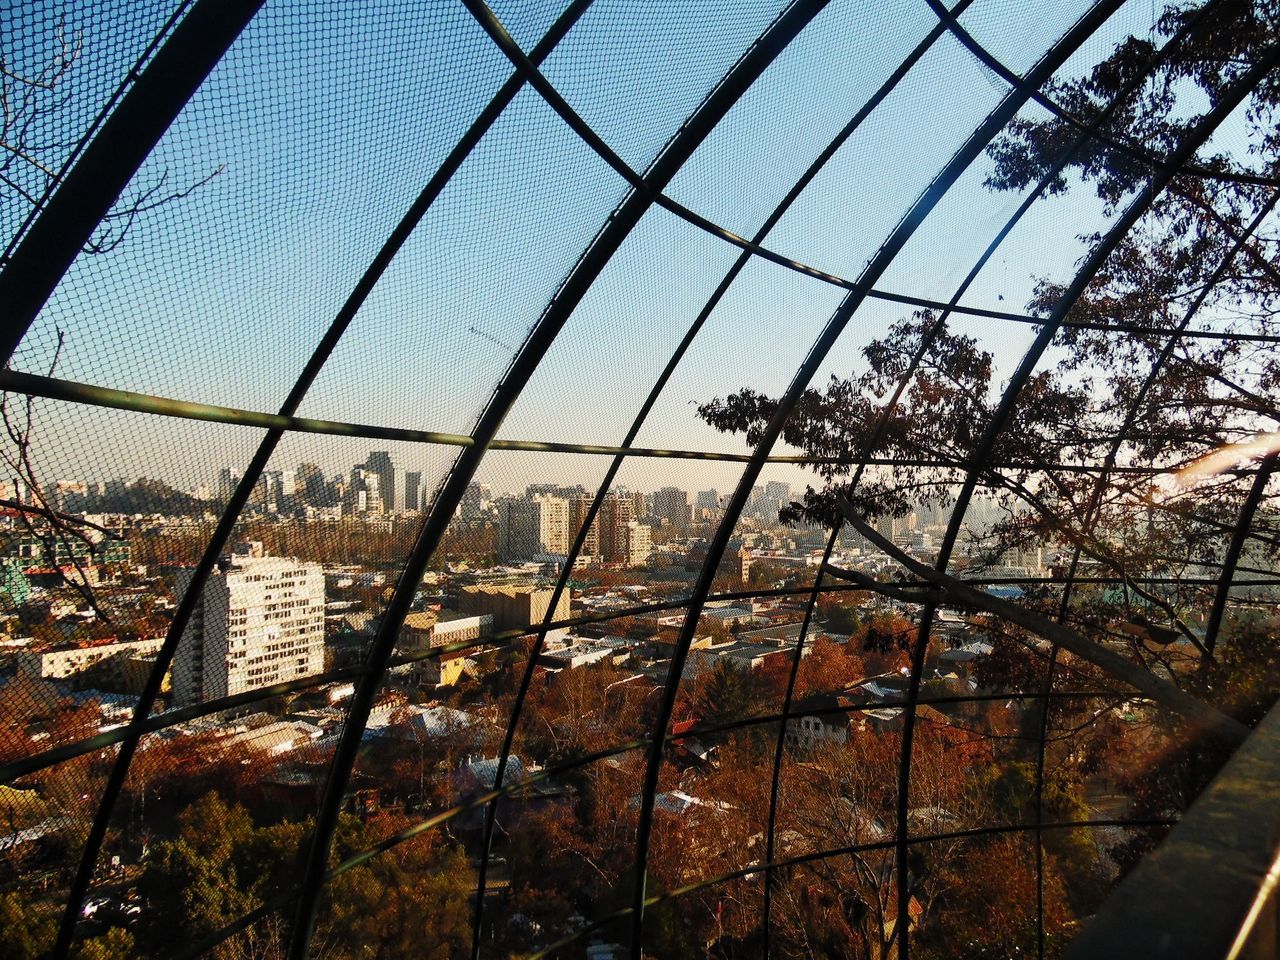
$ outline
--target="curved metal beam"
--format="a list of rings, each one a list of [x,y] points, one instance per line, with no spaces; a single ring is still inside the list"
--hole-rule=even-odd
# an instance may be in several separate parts
[[[940,304],[941,312],[910,361],[891,396],[882,409],[870,437],[865,445],[854,473],[847,485],[850,491],[856,488],[882,436],[889,418],[931,344],[952,312],[959,312],[958,303],[997,250],[1021,219],[1101,126],[1109,121],[1126,96],[1142,82],[1142,77],[1134,77],[1061,154],[992,240],[946,304]],[[843,520],[837,518],[828,541],[813,589],[808,601],[784,696],[784,715],[790,710],[804,644],[832,551],[843,526]],[[785,721],[776,745],[772,774],[766,837],[768,856],[772,857],[785,735]],[[1210,0],[1153,56],[1148,72],[1162,63],[1190,32],[1208,10],[1220,1]],[[769,954],[769,930],[771,902],[770,885],[767,878],[764,893],[765,932],[765,955]],[[953,23],[963,11],[958,7],[947,13]],[[946,19],[940,16],[940,23],[946,24]],[[1019,86],[1022,78],[1014,78]]]
[[[956,499],[935,567],[939,572],[945,572],[985,459],[989,457],[1027,380],[1058,330],[1061,319],[1076,302],[1117,245],[1155,201],[1182,162],[1188,160],[1240,103],[1250,94],[1280,60],[1280,46],[1274,46],[1224,91],[1220,100],[1197,122],[1171,157],[1171,165],[1154,173],[1151,180],[1093,249],[1055,307],[1008,384],[971,457],[971,467]],[[909,803],[909,778],[915,722],[915,701],[918,697],[923,661],[936,607],[930,603],[923,606],[920,625],[913,654],[904,723],[897,817],[900,844],[897,857],[898,883],[898,928],[905,930],[909,921],[908,907],[906,835]],[[905,937],[901,944],[903,960],[909,948]]]
[[[1172,174],[1196,176],[1203,179],[1220,180],[1243,185],[1277,187],[1280,183],[1276,178],[1242,172],[1218,172],[1192,162],[1181,165],[1170,164],[1169,159],[1148,151],[1138,144],[1128,143],[1104,132],[1098,123],[1081,120],[1050,97],[1036,89],[1029,92],[1037,104],[1079,132],[1086,132],[1089,137],[1115,149],[1148,168],[1168,171]],[[949,10],[938,0],[925,0],[929,7],[952,34],[973,56],[1007,82],[1016,87],[1022,84],[1022,80],[969,33],[959,21],[957,13]],[[1205,4],[1192,18],[1198,22],[1209,5]],[[1184,25],[1182,36],[1187,32]]]
[[[652,748],[647,767],[638,822],[631,947],[633,960],[640,960],[645,880],[653,821],[653,806],[662,760],[661,733],[668,726],[692,636],[715,574],[734,527],[767,456],[808,383],[869,290],[888,267],[909,238],[975,158],[1029,99],[1024,91],[1012,91],[976,129],[901,220],[864,271],[857,290],[851,292],[833,315],[802,363],[757,446],[752,462],[745,470],[712,541],[670,663],[669,672],[655,722]],[[1115,0],[1101,0],[1039,62],[1028,75],[1028,81],[1038,87],[1121,5]]]
[[[874,841],[869,843],[821,849],[770,863],[753,864],[730,872],[694,882],[647,899],[644,906],[649,907],[726,882],[751,876],[765,869],[798,866],[861,852],[889,849],[895,841]],[[247,914],[202,939],[177,956],[178,960],[194,960],[226,940],[291,902],[297,894],[291,891],[271,898]],[[1033,828],[1026,824],[1005,824],[912,837],[911,844],[924,844],[1027,832]],[[527,956],[524,960],[535,960],[561,950],[584,937],[631,915],[632,907],[625,907]],[[1177,821],[1160,818],[1146,819],[1068,821],[1044,825],[1046,829],[1075,829],[1105,827],[1149,827],[1174,825]],[[368,851],[357,854],[330,870],[327,879],[332,879],[366,862],[372,857],[403,842],[396,834]],[[485,800],[470,802],[465,809],[473,809]]]
[[[0,255],[0,271],[7,264],[14,250],[31,224],[41,215],[49,200],[85,147],[93,138],[105,119],[111,114],[116,105],[141,74],[145,66],[189,8],[193,0],[180,0],[171,14],[145,47],[128,72],[102,104],[93,118],[84,129],[39,196],[32,198],[34,202],[18,227],[6,242],[5,249]]]
[[[6,320],[0,333],[0,367],[8,366],[15,349],[77,255],[174,119],[259,9],[263,0],[198,0],[164,43],[73,166],[15,250],[0,276],[0,303],[5,304]]]
[[[25,776],[89,753],[105,749],[139,735],[154,733],[187,721],[252,704],[285,694],[311,690],[330,682],[355,679],[368,671],[362,666],[348,666],[211,700],[149,716],[136,726],[128,725],[62,744],[0,765],[0,783],[6,784]],[[531,623],[524,627],[505,630],[473,640],[408,654],[398,654],[389,661],[389,668],[433,660],[445,654],[504,644],[543,629],[566,628],[605,623],[621,618],[677,609],[687,606],[687,597],[625,608],[607,613],[571,618],[550,623]],[[710,594],[707,601],[737,602],[746,599],[808,595],[811,587],[800,588],[736,591]],[[1132,578],[1128,581],[1149,584],[1218,587],[1221,578],[1190,580],[1184,577]],[[1043,577],[1039,578],[992,578],[965,582],[1010,585],[1062,585],[1066,578]],[[1232,588],[1280,586],[1280,578],[1232,581]],[[823,593],[837,593],[865,589],[855,583],[832,583],[823,588]],[[1100,585],[1118,585],[1126,581],[1119,578],[1083,577],[1076,582]]]
[[[1266,486],[1274,471],[1280,454],[1272,453],[1264,458],[1240,512],[1237,524],[1224,559],[1221,575],[1205,630],[1205,646],[1212,653],[1216,644],[1224,616],[1226,604],[1249,528],[1262,501]]]
[[[1096,519],[1109,476],[1130,428],[1136,420],[1148,394],[1170,358],[1181,336],[1221,280],[1247,241],[1261,225],[1280,199],[1279,190],[1263,205],[1202,288],[1170,335],[1134,399],[1104,460],[1084,515],[1084,524],[1089,527]],[[1037,751],[1034,806],[1037,822],[1042,821],[1045,752],[1051,708],[1048,697],[1052,690],[1059,651],[1056,645],[1051,647],[1044,688],[1046,698],[1042,703]],[[1037,956],[1043,960],[1045,948],[1045,934],[1043,920],[1044,883],[1043,878],[1043,838],[1037,830],[1036,844],[1037,884]],[[1073,551],[1067,574],[1067,581],[1059,604],[1058,621],[1063,622],[1067,615],[1082,551],[1078,544]],[[1236,534],[1242,546],[1247,522],[1238,525]],[[1224,564],[1222,581],[1228,583],[1235,573],[1228,573],[1228,566]],[[1213,651],[1212,642],[1206,642],[1206,650]],[[1226,591],[1219,590],[1225,602]]]
[[[177,419],[262,428],[284,432],[389,440],[406,443],[461,447],[475,445],[472,436],[302,417],[199,403],[106,388],[84,383],[9,370],[0,370],[0,390],[101,408],[139,412]],[[622,445],[616,446],[535,440],[495,439],[489,449],[596,456],[681,459],[749,463],[751,455],[702,450],[652,448],[628,446],[636,436],[630,432]],[[959,460],[835,456],[771,455],[766,462],[804,465],[856,463],[860,466],[919,466],[960,469],[965,465]],[[1093,473],[1102,468],[1082,463],[1027,462],[1001,464],[1007,469]],[[1173,464],[1162,467],[1111,466],[1111,472],[1150,475],[1175,471],[1182,465]],[[1255,472],[1246,468],[1235,468],[1230,472],[1241,476]],[[682,343],[677,355],[682,356],[689,343]]]
[[[896,841],[884,840],[819,850],[761,864],[754,864],[707,879],[701,880],[645,899],[642,905],[646,908],[702,890],[718,884],[755,875],[764,870],[799,866],[853,854],[892,849]],[[1026,832],[1032,828],[1024,824],[1008,824],[967,829],[913,837],[908,842],[912,845],[980,838]],[[588,935],[635,914],[635,906],[620,909],[578,931],[527,956],[522,960],[537,960],[557,953]],[[1105,827],[1147,827],[1173,825],[1176,821],[1163,818],[1147,820],[1101,820],[1067,821],[1046,825],[1046,828],[1075,829]]]
[[[304,870],[301,897],[289,949],[291,960],[304,960],[312,936],[330,848],[346,786],[376,692],[422,574],[480,462],[502,422],[550,346],[583,297],[660,193],[722,118],[766,68],[825,5],[828,0],[797,0],[782,13],[729,71],[657,157],[644,177],[644,189],[635,189],[623,200],[581,257],[532,330],[473,430],[474,444],[463,450],[420,530],[366,659],[372,673],[357,688],[333,761]],[[520,49],[502,41],[507,34],[482,0],[463,0],[468,8],[531,85],[538,74]]]
[[[742,254],[737,258],[698,313],[656,380],[634,418],[622,442],[622,447],[627,448],[635,441],[659,397],[704,325],[750,260],[751,256],[813,180],[944,32],[940,26],[930,31],[856,112],[796,181],[762,224]],[[519,684],[498,758],[494,784],[501,787],[535,667],[536,658],[544,643],[549,624],[604,500],[629,452],[619,452],[606,471],[567,556],[555,585],[545,621],[537,634]],[[496,802],[486,811],[473,926],[473,960],[478,956],[488,864],[490,860],[497,807]],[[962,0],[959,9],[967,8],[974,0]],[[749,462],[750,457],[740,456],[741,462]]]
[[[148,717],[158,697],[163,680],[206,583],[260,477],[285,431],[280,425],[270,427],[225,508],[173,616],[166,638],[140,695],[128,727],[132,734],[124,739],[105,787],[72,883],[53,955],[60,960],[67,957],[112,814],[142,733],[140,724]],[[409,236],[458,168],[524,84],[518,75],[511,76],[465,133],[424,188],[373,259],[312,354],[281,407],[279,418],[293,418],[304,397],[364,302]],[[545,58],[592,1],[576,0],[552,27],[535,52]],[[77,169],[96,154],[90,146]]]

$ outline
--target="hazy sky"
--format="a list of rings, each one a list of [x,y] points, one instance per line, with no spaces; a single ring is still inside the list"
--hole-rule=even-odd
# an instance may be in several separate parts
[[[318,9],[270,1],[169,131],[131,189],[190,184],[221,168],[211,183],[149,215],[111,255],[79,258],[28,337],[20,368],[36,370],[56,328],[68,336],[59,376],[164,396],[274,411],[383,238],[511,68],[458,3],[409,0]],[[626,187],[532,92],[522,92],[424,219],[364,306],[302,405],[304,415],[466,434],[528,330]],[[935,22],[923,0],[836,0],[754,86],[672,182],[670,194],[737,233],[752,234],[798,175]],[[619,251],[563,331],[503,427],[506,437],[617,444],[671,352],[739,251],[654,208]],[[792,257],[853,279],[929,180],[1005,92],[1003,83],[945,36],[828,166],[765,242]],[[742,0],[708,18],[703,2],[597,2],[544,67],[549,78],[632,166],[643,169],[705,91],[773,17],[773,2]],[[776,393],[783,389],[844,291],[763,261],[749,265],[709,321],[639,434],[640,445],[746,451],[696,420],[695,404],[746,385]],[[259,431],[79,408],[41,403],[37,455],[49,475],[91,478],[153,474],[190,487],[249,459]],[[1022,198],[985,190],[986,157],[975,163],[904,249],[879,286],[945,300]],[[1086,189],[1040,204],[1007,241],[966,297],[967,304],[1017,310],[1038,276],[1065,278],[1082,250],[1077,235],[1099,229],[1102,211]],[[1078,2],[1024,4],[978,0],[963,22],[1016,70],[1025,70],[1086,6]],[[402,466],[441,477],[456,449],[293,436],[280,446],[274,467],[310,460],[344,472],[374,449],[389,449]],[[493,453],[479,476],[503,490],[538,481],[591,483],[606,463],[593,457]],[[135,54],[120,29],[130,5],[81,7],[62,8],[84,40],[84,69],[106,75]],[[738,466],[639,460],[621,478],[632,486],[732,487]],[[901,308],[870,301],[857,313],[818,377],[854,369],[860,348],[903,314]],[[1127,5],[1067,68],[1084,69],[1125,33],[1147,31],[1151,0]],[[519,41],[532,47],[558,10],[548,4],[495,4]],[[1010,368],[1031,338],[1031,328],[962,320]],[[781,467],[765,478],[800,479],[799,471]]]

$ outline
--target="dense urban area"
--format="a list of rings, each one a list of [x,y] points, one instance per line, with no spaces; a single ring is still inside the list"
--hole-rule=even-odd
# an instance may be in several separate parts
[[[484,796],[501,776],[485,878],[483,936],[511,953],[549,946],[547,932],[579,929],[627,903],[645,738],[722,498],[716,490],[610,490],[581,538],[594,495],[580,486],[539,485],[505,495],[473,482],[403,622],[394,666],[376,693],[345,803],[336,863],[378,841],[401,836],[401,854],[342,872],[325,902],[320,937],[338,955],[362,955],[362,936],[375,927],[388,955],[451,956],[467,946],[486,833]],[[696,625],[665,750],[647,882],[658,892],[738,871],[738,879],[657,906],[645,923],[662,956],[750,956],[757,930],[769,825],[774,856],[797,864],[775,872],[776,938],[808,956],[882,957],[890,954],[897,914],[891,841],[910,635],[916,624],[910,604],[829,583],[804,621],[827,531],[777,519],[793,498],[787,481],[756,486]],[[160,711],[190,710],[190,717],[142,740],[108,836],[109,855],[84,908],[86,957],[162,951],[212,935],[273,894],[299,857],[355,687],[354,676],[376,632],[429,490],[383,451],[332,477],[313,464],[263,475],[189,622],[161,691]],[[56,481],[47,493],[14,482],[4,492],[4,762],[117,728],[129,721],[218,508],[240,478],[225,469],[215,485],[183,493],[159,481]],[[976,956],[1030,944],[1037,894],[1032,841],[1012,833],[966,839],[965,828],[1033,819],[1038,702],[1034,643],[990,617],[943,610],[933,626],[921,690],[909,815],[913,831],[944,838],[914,847],[911,913],[923,947],[947,956],[960,934]],[[1144,704],[1076,665],[1071,683],[1100,688],[1055,708],[1048,740],[1043,801],[1046,821],[1102,824],[1047,832],[1044,900],[1049,938],[1060,937],[1156,832],[1105,826],[1122,814],[1168,815],[1143,763],[1158,752]],[[38,955],[60,905],[41,896],[73,862],[114,753],[108,748],[78,756],[78,779],[34,773],[2,789],[0,854],[21,881],[0,903],[17,955]],[[996,596],[1022,597],[1062,561],[1053,542],[991,555],[982,531],[1001,514],[993,501],[977,503],[955,569]],[[908,554],[928,561],[935,551],[943,512],[922,504],[876,528]],[[890,579],[891,561],[854,532],[841,536],[830,563]],[[264,922],[217,948],[228,956],[273,956],[281,931]],[[528,694],[506,753],[507,719],[532,656]],[[780,725],[784,732],[776,809],[771,812],[771,773]],[[805,852],[848,846],[849,857],[805,863]],[[612,929],[600,926],[591,957],[610,956]],[[557,582],[570,551],[577,557],[561,591]],[[1117,602],[1097,587],[1089,603]]]
[[[0,6],[0,960],[1170,960],[1277,955],[1280,753],[1280,0],[1088,2],[776,0],[298,3],[252,0],[45,0]]]

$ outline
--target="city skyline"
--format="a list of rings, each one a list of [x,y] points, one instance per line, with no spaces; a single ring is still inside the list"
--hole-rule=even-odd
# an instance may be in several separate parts
[[[61,484],[130,484],[140,479],[159,480],[186,494],[205,487],[213,500],[224,490],[227,477],[232,475],[238,483],[241,474],[238,468],[223,466],[188,487],[179,486],[166,477],[146,474],[138,476],[122,475],[107,477],[88,475],[59,475],[42,479],[42,486],[52,490]],[[475,482],[494,489],[496,495],[521,495],[530,487],[548,486],[567,487],[579,486],[589,495],[594,495],[598,488],[590,474],[575,480],[573,472],[566,470],[563,477],[551,480],[512,477],[505,471],[490,479],[479,478]],[[683,490],[692,496],[707,489],[718,490],[723,496],[732,492],[733,484],[684,486],[664,476],[649,478],[649,487],[620,480],[609,489],[637,491],[649,495],[667,488]],[[329,469],[313,461],[300,461],[292,467],[277,468],[273,465],[262,473],[263,478],[292,474],[297,477],[301,467],[319,466],[328,481],[343,480],[349,482],[353,474],[365,467],[368,462],[367,457],[348,466]],[[797,479],[780,480],[775,477],[762,477],[757,487],[785,483],[793,490],[802,489],[805,481],[818,483],[814,475],[798,467],[782,467]],[[391,464],[399,484],[403,484],[405,476],[417,474],[419,495],[424,499],[435,490],[427,485],[429,476],[419,463],[416,469],[402,467],[393,458]],[[396,499],[398,511],[404,502],[403,485]],[[717,474],[713,467],[707,480],[714,480]],[[676,474],[677,479],[688,479],[687,472]],[[723,475],[732,479],[737,476],[737,470]],[[0,483],[12,484],[12,480],[0,479]],[[369,454],[384,452],[370,448]],[[512,485],[499,486],[502,479]]]

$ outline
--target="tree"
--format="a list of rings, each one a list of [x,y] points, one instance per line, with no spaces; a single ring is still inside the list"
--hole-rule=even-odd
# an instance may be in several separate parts
[[[1209,450],[1255,434],[1257,417],[1280,418],[1270,390],[1280,379],[1280,357],[1273,347],[1232,339],[1182,339],[1162,358],[1170,336],[1202,294],[1198,314],[1233,333],[1266,333],[1280,306],[1280,265],[1274,221],[1262,221],[1248,238],[1249,225],[1269,205],[1268,190],[1253,183],[1179,174],[1105,263],[1068,314],[1069,327],[1058,335],[1059,350],[1031,376],[982,471],[981,480],[1011,508],[996,533],[997,549],[1044,542],[1060,543],[1125,578],[1128,596],[1142,596],[1176,624],[1182,603],[1205,600],[1194,588],[1148,589],[1135,578],[1212,558],[1244,498],[1247,483],[1231,475],[1206,479],[1201,486],[1153,497],[1149,475],[1112,472],[1099,500],[1094,476],[1057,468],[1063,462],[1185,465]],[[945,501],[955,493],[956,471],[903,465],[865,473],[854,491],[845,491],[851,460],[870,455],[906,463],[965,464],[1002,391],[993,354],[932,311],[923,309],[903,318],[863,350],[865,370],[808,390],[787,422],[782,439],[812,456],[839,459],[814,468],[824,484],[784,511],[786,519],[835,522],[834,498],[847,492],[867,515],[904,514],[925,497]],[[1151,38],[1129,37],[1087,75],[1053,83],[1047,91],[1084,123],[1101,117],[1109,140],[1163,153],[1174,150],[1230,83],[1276,38],[1275,4],[1234,2],[1216,5],[1206,14],[1170,6],[1155,25],[1155,38],[1173,43],[1171,54],[1159,60]],[[1062,119],[1016,119],[993,145],[987,184],[994,190],[1023,190],[1049,174],[1076,132]],[[1151,174],[1151,166],[1105,141],[1089,139],[1050,183],[1049,193],[1092,188],[1107,207],[1117,210]],[[1249,159],[1260,170],[1280,170],[1276,124],[1280,85],[1270,76],[1249,97],[1242,121],[1249,154],[1215,155],[1202,163],[1214,172],[1230,171]],[[698,408],[706,422],[756,442],[779,401],[746,388]],[[1066,285],[1045,279],[1027,306],[1032,314],[1049,310],[1062,297]],[[1262,510],[1257,521],[1270,526],[1271,511]],[[901,382],[906,392],[890,404]],[[1156,363],[1159,375],[1146,385]]]
[[[15,242],[62,180],[71,156],[69,150],[93,118],[91,114],[77,113],[79,109],[71,87],[73,75],[80,69],[85,45],[83,30],[73,27],[64,15],[46,25],[48,34],[38,46],[38,59],[28,65],[0,56],[0,202],[6,210],[6,222],[22,223],[16,235],[3,237],[5,245]],[[90,254],[107,254],[118,247],[144,215],[183,199],[224,172],[221,164],[200,180],[178,188],[170,184],[167,169],[145,182],[135,183],[104,217],[83,250]]]
[[[136,929],[142,952],[167,954],[197,938],[213,933],[294,884],[313,826],[312,820],[257,826],[244,806],[226,802],[217,792],[208,792],[180,813],[176,835],[157,844],[138,887],[145,905]],[[463,852],[440,832],[422,835],[330,880],[315,937],[315,954],[327,958],[428,958],[448,960],[470,943],[468,900],[474,885]],[[221,943],[211,954],[227,960],[281,956],[287,932],[279,923],[257,924]],[[383,817],[376,829],[343,816],[334,844],[338,862],[363,851],[409,825],[407,818]]]
[[[712,727],[723,725],[760,711],[753,701],[753,692],[748,671],[735,665],[732,661],[722,658],[717,660],[712,669],[699,677],[695,689],[689,692],[690,708],[701,720],[701,726]]]
[[[1116,580],[1115,590],[1075,586],[1066,605],[1061,591],[1028,589],[1019,602],[1072,627],[1252,724],[1276,702],[1273,665],[1247,631],[1227,629],[1209,656],[1203,630],[1216,591],[1201,584],[1216,573],[1252,487],[1260,500],[1243,564],[1269,570],[1280,542],[1275,485],[1265,481],[1277,458],[1239,453],[1222,469],[1199,465],[1205,454],[1256,436],[1262,422],[1280,423],[1280,353],[1270,341],[1280,309],[1280,232],[1271,211],[1274,187],[1237,175],[1244,167],[1274,178],[1280,170],[1280,81],[1270,74],[1247,97],[1228,151],[1221,138],[1169,182],[1065,313],[1065,325],[1025,382],[976,468],[978,484],[1003,510],[975,542],[973,559],[1041,545],[1062,554],[1055,570]],[[838,525],[844,497],[865,517],[904,516],[923,503],[949,505],[1011,382],[995,354],[936,310],[921,309],[902,316],[863,350],[858,368],[807,389],[785,422],[781,439],[815,460],[816,481],[782,518]],[[1044,90],[1080,123],[1099,122],[1103,133],[1067,155],[1079,132],[1066,118],[1023,115],[989,149],[987,185],[993,191],[1026,191],[1047,179],[1049,194],[1093,191],[1111,216],[1125,207],[1152,176],[1153,165],[1140,154],[1166,156],[1181,146],[1231,85],[1280,38],[1280,7],[1272,0],[1233,0],[1206,9],[1168,5],[1149,36],[1125,38],[1087,74],[1052,81]],[[1163,816],[1185,807],[1225,757],[1221,746],[1152,710],[1145,723],[1123,728],[1132,754],[1125,776],[1137,816]],[[984,843],[947,902],[973,938],[967,952],[1003,955],[1034,942],[1024,906],[1035,868],[1012,841]],[[1046,761],[1045,810],[1065,799],[1058,792],[1102,762],[1100,732],[1117,730],[1106,698],[1054,703]],[[1042,689],[1047,649],[1028,634],[992,619],[985,625],[996,652],[981,669],[983,682],[998,689]],[[702,403],[698,413],[708,424],[757,444],[779,408],[779,399],[748,388]],[[1052,932],[1088,903],[1067,903],[1060,889],[1063,875],[1077,881],[1097,853],[1046,839],[1049,861],[1045,920]],[[1002,819],[1028,809],[1028,769],[1012,765],[985,786]],[[1055,691],[1114,685],[1100,671],[1069,656],[1058,657]],[[917,626],[901,631],[864,630],[862,649],[899,658],[916,642]],[[1059,278],[1040,278],[1025,310],[1042,318],[1058,307],[1069,286]],[[1007,876],[1010,902],[1023,904],[1022,916],[1003,916],[980,882],[992,874]],[[1030,711],[1003,736],[1038,738],[1039,714]],[[897,465],[859,470],[854,487],[852,465],[869,456]],[[1224,337],[1179,337],[1185,327],[1223,331]],[[1267,597],[1235,596],[1238,617]],[[1167,636],[1163,646],[1145,641],[1152,623]],[[1080,237],[1089,253],[1100,248],[1103,233]],[[1132,855],[1149,848],[1154,833],[1140,836]],[[952,936],[938,949],[952,954],[963,941]],[[1231,469],[1235,459],[1252,468],[1243,475]],[[1273,628],[1257,630],[1274,647]],[[889,596],[897,588],[864,584]],[[970,560],[961,548],[953,568]]]

